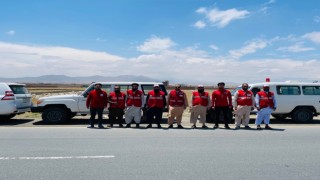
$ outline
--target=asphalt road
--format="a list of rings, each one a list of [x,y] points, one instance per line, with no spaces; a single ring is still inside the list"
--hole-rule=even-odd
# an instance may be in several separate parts
[[[108,129],[89,129],[82,127],[67,126],[63,127],[14,127],[0,126],[0,179],[87,179],[147,179],[270,179],[320,179],[320,160],[319,125],[274,125],[275,130],[231,130],[219,129],[215,130],[187,129],[122,129],[118,128]]]

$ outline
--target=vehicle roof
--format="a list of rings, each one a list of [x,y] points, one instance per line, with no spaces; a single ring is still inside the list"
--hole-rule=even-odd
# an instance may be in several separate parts
[[[104,84],[108,84],[123,85],[131,85],[132,83],[145,84],[153,84],[151,85],[156,84],[162,85],[164,83],[158,82],[95,82],[91,84],[99,83]]]
[[[299,85],[297,86],[302,85],[315,85],[320,86],[320,83],[316,83],[300,82],[262,82],[260,83],[253,83],[248,85],[251,86],[257,86],[261,85],[262,86],[266,84],[271,85]]]
[[[0,82],[0,84],[14,85],[18,85],[25,86],[25,84],[18,83],[8,82]]]

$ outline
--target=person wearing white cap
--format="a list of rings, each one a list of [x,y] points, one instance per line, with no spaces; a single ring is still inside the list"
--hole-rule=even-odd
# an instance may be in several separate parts
[[[144,93],[140,90],[138,90],[139,83],[133,83],[131,84],[132,88],[131,90],[127,90],[127,94],[126,105],[127,107],[125,113],[126,128],[127,128],[131,127],[133,117],[136,124],[137,129],[138,128],[140,127],[141,115],[141,110],[142,106],[144,103]]]
[[[163,111],[166,105],[166,101],[165,94],[164,92],[160,90],[160,88],[158,84],[154,84],[153,89],[152,91],[148,92],[148,95],[147,95],[145,108],[147,109],[147,119],[149,123],[149,125],[145,128],[151,128],[154,121],[156,121],[158,128],[161,128],[161,123],[162,119]]]
[[[263,87],[263,91],[261,91],[256,94],[255,101],[257,110],[258,110],[256,119],[255,124],[257,125],[257,129],[261,130],[262,129],[260,125],[261,125],[262,121],[264,121],[265,127],[265,129],[273,129],[269,126],[270,120],[270,116],[272,112],[276,110],[277,104],[276,100],[274,96],[274,93],[269,91],[269,85],[267,84],[266,83]]]
[[[200,118],[200,123],[202,123],[202,128],[206,129],[209,128],[205,125],[206,121],[206,117],[207,111],[211,106],[210,97],[209,93],[204,91],[204,86],[202,85],[198,85],[197,91],[192,92],[191,101],[190,111],[191,113],[190,118],[190,122],[192,125],[193,123],[192,128],[196,128],[196,123],[198,119],[199,116]]]
[[[254,98],[252,91],[248,90],[248,86],[249,87],[247,83],[243,83],[242,85],[242,89],[239,90],[235,92],[233,100],[233,104],[235,117],[235,125],[236,125],[235,129],[239,129],[240,128],[240,124],[244,125],[246,129],[249,129],[250,128],[248,124],[249,124],[250,117],[250,113],[254,108],[255,101]]]

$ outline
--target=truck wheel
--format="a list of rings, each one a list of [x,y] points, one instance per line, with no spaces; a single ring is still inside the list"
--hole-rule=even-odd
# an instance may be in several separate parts
[[[3,120],[5,119],[6,120],[10,119],[16,116],[17,115],[13,114],[11,115],[0,115],[0,119]]]
[[[280,114],[272,114],[273,117],[278,120],[284,120],[288,117],[286,115]]]
[[[303,108],[295,110],[292,116],[293,120],[298,123],[304,123],[309,122],[313,120],[313,115],[312,111],[306,108]]]
[[[42,118],[44,122],[49,124],[62,123],[66,121],[68,116],[68,115],[67,111],[63,108],[57,107],[50,107],[46,109],[45,109],[42,114]]]

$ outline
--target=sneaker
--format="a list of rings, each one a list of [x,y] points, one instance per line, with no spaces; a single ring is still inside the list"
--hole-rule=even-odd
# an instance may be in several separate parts
[[[157,128],[161,128],[163,127],[159,124],[158,123]]]
[[[140,128],[140,125],[138,124],[136,124],[136,128]]]
[[[236,126],[235,129],[236,130],[240,129],[240,126]]]
[[[193,126],[190,128],[195,129],[197,128],[196,125],[191,125]]]
[[[147,127],[146,125],[146,128],[152,128],[152,125],[150,123]]]
[[[272,129],[268,124],[267,126],[266,124],[265,129],[267,129],[271,130]]]
[[[257,130],[262,130],[262,129],[260,125],[257,125]]]
[[[131,126],[131,124],[127,124],[126,127],[126,128],[130,128]]]
[[[172,124],[167,127],[169,128],[173,128],[173,125]]]
[[[119,128],[123,128],[124,126],[121,124],[119,124]]]
[[[177,127],[178,129],[182,129],[185,128],[181,125],[178,125]]]
[[[247,125],[246,127],[245,125],[245,129],[251,129],[251,127]]]
[[[225,129],[229,129],[231,128],[227,125],[225,125]]]
[[[208,128],[205,124],[204,126],[203,124],[202,129],[208,129]]]
[[[213,129],[219,128],[219,125],[214,125]]]

